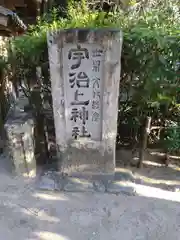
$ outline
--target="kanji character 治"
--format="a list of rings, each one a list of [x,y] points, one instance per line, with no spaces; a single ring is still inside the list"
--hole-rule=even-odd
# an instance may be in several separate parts
[[[73,88],[75,86],[76,74],[77,73],[69,73],[69,79],[70,87]]]
[[[69,78],[70,86],[72,89],[75,85],[76,82],[78,88],[89,88],[89,82],[90,82],[89,78],[85,72],[79,72],[76,77],[76,73],[69,73]]]

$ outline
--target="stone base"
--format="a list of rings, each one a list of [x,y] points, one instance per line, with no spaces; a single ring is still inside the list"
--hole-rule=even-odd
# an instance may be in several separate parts
[[[120,193],[128,195],[135,195],[135,193],[134,188],[123,182],[114,182],[112,181],[106,182],[99,180],[89,180],[81,178],[67,177],[68,176],[62,177],[59,173],[55,172],[51,172],[49,171],[42,176],[38,184],[38,189],[52,191],[58,190],[68,192],[100,192],[102,193],[106,192],[107,193],[120,194]]]
[[[114,179],[114,175],[113,173],[111,174],[96,173],[92,172],[71,172],[70,174],[66,175],[66,176],[74,178],[83,179],[93,181],[101,181],[106,182],[115,180]]]
[[[88,179],[89,180],[94,180],[111,181],[114,179],[115,169],[115,162],[114,158],[115,158],[113,151],[106,151],[106,150],[101,143],[91,141],[91,142],[84,143],[80,144],[79,142],[75,143],[69,144],[64,152],[59,145],[58,149],[59,171],[64,175],[71,177]]]

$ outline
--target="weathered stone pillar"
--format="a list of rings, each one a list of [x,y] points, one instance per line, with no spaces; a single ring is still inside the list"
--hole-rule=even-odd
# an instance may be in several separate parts
[[[36,177],[36,162],[34,150],[34,123],[33,118],[30,112],[24,112],[24,107],[27,103],[27,99],[24,96],[19,98],[19,99],[16,103],[15,107],[11,109],[10,113],[8,115],[7,121],[5,125],[6,139],[7,143],[6,152],[11,161],[11,167],[12,172],[19,176],[30,177]]]
[[[84,29],[68,29],[70,30],[57,31],[48,33],[48,40],[49,56],[53,103],[57,148],[61,172],[70,176],[94,177],[101,177],[112,178],[115,170],[115,150],[117,126],[118,100],[121,63],[121,57],[122,35],[119,30],[103,29],[94,30]]]

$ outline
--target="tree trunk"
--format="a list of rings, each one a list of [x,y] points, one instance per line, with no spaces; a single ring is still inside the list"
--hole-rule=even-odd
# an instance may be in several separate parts
[[[146,120],[144,129],[142,139],[142,143],[139,155],[139,161],[137,165],[138,168],[141,168],[143,164],[145,149],[146,151],[147,145],[148,135],[149,135],[151,128],[151,117],[147,117]]]

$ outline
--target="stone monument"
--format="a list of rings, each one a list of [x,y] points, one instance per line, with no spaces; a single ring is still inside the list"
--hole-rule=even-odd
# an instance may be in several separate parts
[[[112,29],[67,29],[69,30],[52,31],[47,34],[48,43],[50,71],[52,90],[53,106],[56,136],[56,140],[59,163],[59,169],[61,173],[70,176],[94,178],[100,178],[112,179],[115,171],[115,153],[117,126],[118,100],[121,64],[121,57],[122,35],[121,31]]]
[[[15,106],[11,108],[7,117],[7,120],[4,127],[5,131],[6,139],[6,145],[5,152],[8,160],[10,160],[9,168],[15,175],[20,176],[33,178],[36,177],[36,160],[35,156],[34,135],[34,126],[35,126],[32,114],[31,112],[25,112],[24,109],[25,106],[28,105],[28,99],[24,95],[21,90],[19,98],[16,101]]]

